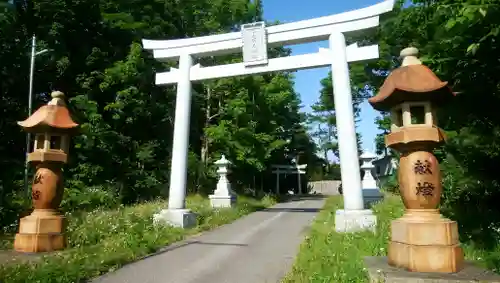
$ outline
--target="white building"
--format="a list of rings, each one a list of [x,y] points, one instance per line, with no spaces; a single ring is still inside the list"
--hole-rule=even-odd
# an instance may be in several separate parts
[[[390,155],[386,155],[386,156],[381,157],[373,161],[373,165],[375,166],[374,173],[375,178],[380,182],[382,182],[386,180],[386,179],[394,174],[396,169],[398,165],[397,162],[397,158],[394,158],[396,157]]]

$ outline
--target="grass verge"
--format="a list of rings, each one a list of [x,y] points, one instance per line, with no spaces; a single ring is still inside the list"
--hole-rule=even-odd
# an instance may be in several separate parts
[[[387,195],[383,201],[375,205],[373,209],[378,218],[377,230],[376,235],[370,232],[350,233],[335,233],[335,211],[343,207],[342,197],[338,196],[328,199],[323,209],[315,220],[308,235],[302,245],[291,272],[283,279],[282,283],[315,282],[336,283],[369,282],[363,260],[364,256],[386,256],[386,250],[390,235],[390,221],[403,215],[404,207],[399,196]],[[467,259],[474,260],[483,265],[498,272],[500,253],[476,249],[472,245],[461,243]]]
[[[165,226],[153,226],[152,221],[152,215],[167,206],[165,202],[152,202],[110,211],[96,210],[91,212],[68,215],[69,223],[67,230],[69,249],[44,256],[39,260],[28,262],[12,262],[0,266],[0,282],[4,283],[25,282],[54,283],[84,282],[86,280],[114,270],[125,264],[138,259],[174,242],[181,240],[188,236],[229,223],[245,215],[274,204],[274,200],[266,197],[261,200],[239,197],[236,206],[230,209],[212,210],[208,200],[199,196],[192,196],[187,198],[187,206],[198,215],[198,225],[191,229],[183,229]]]

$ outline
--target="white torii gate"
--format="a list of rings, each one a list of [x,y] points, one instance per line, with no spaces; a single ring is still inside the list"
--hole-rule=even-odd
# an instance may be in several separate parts
[[[280,191],[279,192],[280,186],[280,174],[297,174],[298,192],[299,195],[302,195],[303,191],[302,190],[302,186],[301,175],[306,173],[305,169],[307,168],[307,164],[295,164],[293,165],[272,165],[271,168],[273,169],[272,173],[277,175],[276,176],[276,182],[275,191],[276,195],[279,195]]]
[[[163,210],[154,217],[155,221],[164,221],[175,226],[188,227],[196,223],[194,214],[185,208],[186,184],[192,86],[192,82],[219,78],[263,73],[286,70],[295,70],[331,66],[336,110],[341,168],[341,175],[344,191],[344,210],[337,212],[339,230],[354,230],[368,226],[373,226],[373,221],[367,223],[367,215],[371,215],[371,211],[364,210],[359,169],[348,62],[375,59],[379,56],[378,45],[359,47],[356,43],[346,47],[344,33],[377,27],[379,23],[379,16],[392,10],[395,0],[386,0],[378,4],[361,9],[313,19],[267,27],[262,22],[243,25],[241,32],[237,32],[192,38],[171,40],[143,40],[144,49],[153,50],[154,57],[160,60],[179,61],[179,68],[171,68],[169,72],[156,73],[156,85],[177,84],[177,90],[168,209]],[[329,40],[329,49],[321,48],[315,53],[270,59],[267,58],[267,48],[272,47],[321,41]],[[244,62],[206,67],[194,63],[194,58],[238,53],[243,52]]]

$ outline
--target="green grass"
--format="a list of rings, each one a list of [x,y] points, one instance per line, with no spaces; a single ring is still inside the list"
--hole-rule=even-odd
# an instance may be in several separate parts
[[[363,260],[364,256],[383,256],[387,254],[386,250],[390,235],[390,221],[403,215],[404,208],[399,196],[387,195],[385,199],[373,208],[378,218],[378,222],[376,234],[370,232],[352,233],[335,233],[335,211],[343,207],[342,198],[337,196],[328,199],[324,208],[316,218],[311,228],[310,233],[302,244],[294,265],[291,272],[284,278],[283,283],[320,282],[330,283],[355,282],[369,282]],[[496,270],[498,260],[500,252],[496,251],[490,252],[479,250],[468,244],[462,244],[467,259],[473,260],[492,269]]]
[[[28,262],[20,262],[4,264],[0,268],[0,278],[2,283],[25,282],[53,283],[85,282],[85,280],[116,269],[123,265],[155,252],[160,248],[183,239],[188,236],[231,222],[247,214],[274,204],[274,200],[266,197],[261,200],[239,197],[235,208],[216,210],[212,210],[208,200],[198,196],[192,196],[187,199],[187,206],[198,214],[198,226],[187,230],[166,226],[156,226],[152,224],[152,215],[167,206],[165,202],[152,202],[129,207],[125,207],[115,210],[96,210],[91,212],[68,215],[69,226],[67,230],[69,248],[43,257],[39,260]]]

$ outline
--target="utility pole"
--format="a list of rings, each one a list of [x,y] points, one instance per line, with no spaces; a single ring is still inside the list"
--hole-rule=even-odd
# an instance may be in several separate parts
[[[33,84],[34,76],[35,60],[36,56],[40,55],[49,51],[48,49],[44,49],[40,51],[36,52],[36,36],[33,34],[32,38],[30,62],[29,86],[28,103],[28,117],[32,115],[33,99]],[[24,178],[25,191],[29,194],[28,172],[29,168],[28,163],[28,155],[30,151],[31,138],[31,134],[27,132],[26,141],[26,155],[25,159]]]

